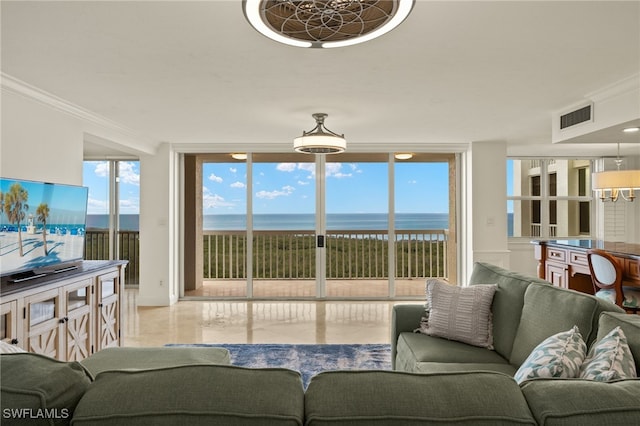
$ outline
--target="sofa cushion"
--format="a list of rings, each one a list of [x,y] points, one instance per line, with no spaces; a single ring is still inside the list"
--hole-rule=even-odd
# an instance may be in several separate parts
[[[469,280],[470,285],[483,284],[498,284],[492,306],[493,328],[493,342],[494,350],[507,359],[510,358],[513,344],[518,328],[524,302],[524,294],[530,283],[534,282],[550,284],[536,278],[527,276],[483,262],[476,262]]]
[[[582,379],[535,379],[522,383],[521,389],[533,414],[540,425],[551,426],[568,426],[636,425],[640,416],[640,380],[626,380],[610,383],[590,381]]]
[[[520,367],[513,378],[519,383],[533,378],[546,377],[572,378],[577,377],[586,354],[586,346],[578,329],[575,325],[571,330],[555,334],[546,339],[536,347]]]
[[[76,406],[91,382],[90,376],[78,362],[62,362],[39,354],[23,352],[0,355],[1,372],[0,383],[1,394],[0,399],[3,425],[20,424],[39,425],[48,425],[53,424],[60,425],[69,424]]]
[[[502,373],[513,377],[517,369],[509,363],[475,363],[471,362],[463,363],[435,362],[416,362],[413,367],[411,372],[423,374],[428,373],[464,372],[481,371],[485,371]]]
[[[609,381],[628,378],[637,378],[634,360],[629,348],[625,334],[618,326],[592,346],[580,370],[580,378],[599,381]]]
[[[311,426],[329,425],[333,426],[382,425],[406,426],[424,424],[458,424],[479,425],[536,424],[521,392],[512,378],[504,374],[489,372],[470,372],[421,375],[397,372],[379,371],[336,371],[320,373],[312,378],[305,396],[306,425]]]
[[[211,347],[113,347],[98,351],[80,362],[89,370],[94,377],[100,372],[109,370],[144,369],[162,368],[183,365],[206,364],[230,364],[230,357],[227,349]]]
[[[510,359],[511,363],[518,366],[522,364],[536,346],[549,337],[560,332],[571,329],[574,325],[578,327],[585,341],[590,343],[595,338],[597,322],[593,319],[600,315],[598,301],[595,297],[585,294],[567,290],[552,286],[533,283],[526,290],[524,298],[525,303],[522,310],[522,314]],[[610,305],[615,309],[615,305]]]
[[[427,280],[427,302],[428,312],[422,322],[418,331],[425,334],[462,342],[472,345],[493,349],[491,306],[496,288],[496,285],[479,285],[468,287],[457,287],[438,280]]]
[[[421,363],[449,364],[449,368],[443,365],[435,366],[437,371],[465,368],[457,364],[487,364],[486,369],[495,371],[495,368],[491,368],[491,364],[502,365],[508,365],[508,362],[495,351],[433,336],[416,333],[405,332],[400,334],[397,347],[396,369],[408,372],[429,372],[427,364],[420,367]],[[507,371],[515,371],[514,367],[508,367]],[[498,371],[505,371],[501,367]]]
[[[78,404],[73,419],[74,425],[152,425],[156,426],[181,424],[196,425],[222,424],[231,426],[238,425],[302,425],[304,418],[304,395],[301,377],[298,372],[285,369],[252,369],[233,366],[215,365],[192,365],[150,370],[106,371],[98,375]]]
[[[623,313],[603,312],[599,318],[599,324],[598,328],[597,339],[600,340],[606,336],[610,331],[619,326],[625,334],[627,339],[627,343],[633,356],[636,366],[636,373],[640,372],[640,315],[631,315]]]

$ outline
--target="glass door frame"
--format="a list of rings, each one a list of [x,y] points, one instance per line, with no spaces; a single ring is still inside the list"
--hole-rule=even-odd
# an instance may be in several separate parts
[[[296,299],[327,300],[327,262],[326,239],[327,232],[326,213],[326,177],[327,155],[316,155],[313,161],[308,161],[315,165],[315,270],[315,296],[274,296],[274,299]],[[387,300],[396,298],[395,275],[395,170],[396,160],[392,151],[388,153],[350,153],[346,155],[337,154],[335,158],[340,162],[358,162],[357,158],[369,155],[384,158],[388,167],[388,249],[388,291],[385,297],[348,297],[348,300],[370,299],[380,299]],[[254,156],[277,156],[283,162],[296,162],[295,158],[305,154],[283,153],[247,153],[246,164],[246,251],[246,296],[230,296],[235,299],[254,299],[254,249],[253,245],[254,229],[253,223],[254,163]],[[458,179],[457,174],[457,155],[453,153],[444,154],[424,153],[417,155],[416,162],[421,157],[430,160],[424,162],[446,162],[449,166],[449,223],[451,240],[447,251],[444,255],[449,257],[449,278],[455,283],[457,259],[452,259],[450,255],[457,256],[457,217],[456,212]],[[189,222],[192,214],[198,216],[193,207],[187,208],[189,202],[197,204],[198,197],[202,198],[202,164],[206,162],[207,157],[221,159],[226,155],[231,163],[231,153],[183,153],[184,174],[184,188],[195,188],[199,195],[187,195],[189,191],[185,189],[184,204],[184,223]],[[188,269],[193,268],[193,264],[187,264],[188,253],[183,253],[182,267],[184,280],[181,287],[180,296],[185,298],[185,284]],[[202,230],[185,230],[185,250],[190,240],[195,242],[202,237]],[[196,173],[188,172],[187,157],[195,160]],[[195,224],[202,229],[202,210]],[[325,239],[324,247],[317,247],[320,235]],[[193,257],[203,256],[204,251],[193,250]],[[211,296],[222,299],[229,298],[222,296]],[[198,272],[196,267],[196,281]],[[195,233],[189,237],[190,232]]]

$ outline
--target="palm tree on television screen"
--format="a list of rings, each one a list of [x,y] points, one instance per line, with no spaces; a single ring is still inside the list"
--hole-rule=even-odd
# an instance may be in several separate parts
[[[37,208],[36,212],[37,220],[43,224],[43,230],[42,232],[45,256],[49,255],[48,254],[47,245],[46,230],[46,226],[50,211],[48,204],[42,202]]]
[[[22,258],[23,254],[22,238],[20,222],[25,219],[29,207],[27,203],[28,199],[28,191],[18,183],[12,184],[7,193],[3,194],[3,209],[10,223],[14,223],[17,225],[18,235],[19,254]]]

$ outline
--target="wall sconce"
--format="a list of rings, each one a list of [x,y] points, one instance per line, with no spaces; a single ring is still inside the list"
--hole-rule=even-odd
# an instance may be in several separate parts
[[[619,170],[623,160],[619,157],[619,144],[618,142],[618,154],[615,163],[618,170],[597,172],[592,174],[592,189],[600,194],[599,197],[603,202],[609,201],[616,202],[620,196],[626,201],[632,202],[635,198],[635,190],[640,190],[640,170]]]

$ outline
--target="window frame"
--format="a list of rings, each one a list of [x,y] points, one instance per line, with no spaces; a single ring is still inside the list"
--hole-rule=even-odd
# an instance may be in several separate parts
[[[531,174],[530,177],[539,176],[539,185],[540,195],[515,195],[507,193],[507,214],[514,214],[515,210],[512,205],[512,211],[509,210],[509,203],[524,202],[531,202],[531,207],[535,202],[539,203],[540,229],[539,236],[530,231],[530,235],[524,235],[518,236],[508,235],[508,239],[535,239],[574,238],[586,239],[595,238],[596,231],[595,227],[597,210],[595,204],[596,198],[587,186],[589,181],[588,176],[593,172],[597,159],[592,157],[542,157],[508,156],[506,161],[529,161],[538,166],[529,168],[530,171],[539,167],[539,174]],[[559,235],[551,229],[557,229],[558,223],[561,219],[557,212],[552,216],[550,209],[552,205],[558,205],[558,201],[573,201],[578,203],[578,210],[581,210],[581,203],[588,202],[590,206],[589,211],[589,234],[581,234],[581,223],[577,227],[578,231],[577,235]],[[583,179],[578,176],[578,185],[585,184],[584,193],[589,195],[558,195],[557,186],[560,178],[556,169],[552,165],[559,161],[585,161],[585,167],[576,167],[576,169],[588,169],[590,173],[582,174]],[[550,185],[554,181],[556,195],[550,195],[552,191]],[[550,180],[550,174],[555,174],[555,181]],[[551,223],[553,217],[556,217],[556,224]],[[577,194],[582,193],[582,188],[578,188]],[[531,181],[529,183],[530,192],[532,192]],[[515,177],[506,176],[507,180]]]

